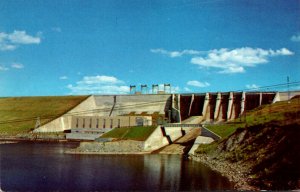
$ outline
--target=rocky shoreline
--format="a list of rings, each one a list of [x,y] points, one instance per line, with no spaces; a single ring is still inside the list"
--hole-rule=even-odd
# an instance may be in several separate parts
[[[38,133],[40,134],[34,133],[19,133],[21,134],[14,135],[0,134],[0,140],[3,141],[35,141],[40,142],[38,141],[53,142],[60,142],[67,141],[64,133]]]
[[[80,142],[80,146],[75,149],[70,150],[65,153],[74,154],[142,154],[149,153],[149,151],[144,151],[144,142],[131,140],[118,140],[118,141],[98,142],[90,142],[84,141],[86,142]]]
[[[92,152],[79,151],[75,149],[76,150],[68,150],[64,152],[67,154],[71,154],[82,155],[80,154],[85,155],[144,155],[151,154],[151,152],[103,152],[97,151],[99,152],[94,152],[90,151]]]
[[[206,154],[201,154],[199,155],[191,155],[190,154],[189,159],[200,162],[209,167],[213,170],[218,172],[222,175],[226,177],[232,182],[234,183],[234,188],[238,190],[249,190],[253,191],[254,190],[260,190],[259,188],[250,184],[250,179],[248,176],[248,168],[243,165],[236,163],[229,162],[225,160],[220,160],[214,159],[210,157]]]

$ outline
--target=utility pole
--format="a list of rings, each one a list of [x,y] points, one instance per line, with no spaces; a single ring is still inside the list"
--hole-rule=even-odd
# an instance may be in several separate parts
[[[288,98],[288,102],[291,102],[289,101],[290,99],[290,94],[289,83],[290,85],[289,80],[289,76],[287,76],[287,84]]]
[[[40,121],[40,117],[37,117],[37,120],[35,125],[35,129],[38,129],[36,128],[40,127],[41,123]]]

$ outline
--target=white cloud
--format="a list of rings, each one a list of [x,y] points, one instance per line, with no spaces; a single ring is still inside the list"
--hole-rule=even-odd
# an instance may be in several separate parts
[[[249,84],[251,85],[247,84],[246,87],[248,89],[258,89],[260,87],[255,84]]]
[[[10,69],[4,66],[1,66],[0,64],[0,71],[8,71]]]
[[[188,81],[187,84],[188,85],[196,87],[200,87],[201,88],[210,86],[211,85],[207,82],[200,82],[196,80],[191,80],[193,81]]]
[[[296,34],[298,35],[294,35],[291,37],[291,41],[298,42],[300,42],[300,33]]]
[[[255,67],[260,64],[268,63],[270,58],[270,57],[281,56],[289,56],[295,54],[286,48],[282,48],[277,50],[268,49],[268,50],[260,48],[242,47],[243,48],[229,49],[225,48],[219,49],[215,49],[207,51],[190,50],[176,51],[169,51],[161,48],[157,49],[153,49],[149,50],[153,53],[156,53],[166,55],[172,58],[180,57],[184,55],[188,55],[193,56],[190,63],[200,66],[201,68],[205,67],[206,68],[215,68],[219,69],[218,73],[228,73],[226,74],[235,73],[243,73],[246,71],[245,68],[250,67]]]
[[[130,90],[129,86],[124,85],[123,81],[117,79],[116,77],[110,76],[100,75],[102,76],[96,75],[98,76],[86,76],[80,81],[76,82],[76,85],[74,85],[70,84],[66,87],[71,90],[71,94],[125,94],[129,93]]]
[[[66,76],[62,76],[58,78],[61,80],[65,80],[69,78]]]
[[[114,84],[123,83],[123,81],[121,81],[116,78],[112,76],[108,76],[102,75],[101,76],[97,75],[98,76],[85,76],[82,81],[79,81],[78,84],[98,84],[96,83],[105,84]]]
[[[244,67],[238,66],[233,66],[231,67],[230,65],[229,67],[225,69],[218,72],[219,73],[224,74],[239,73],[244,73],[245,71]]]
[[[10,45],[3,43],[0,41],[0,51],[11,51],[16,49],[18,47],[15,45]]]
[[[39,44],[41,40],[40,39],[39,37],[32,37],[34,36],[27,35],[25,31],[17,31],[15,30],[12,34],[8,34],[8,38],[6,39],[10,40],[11,43],[20,44]]]
[[[20,69],[24,68],[24,65],[20,63],[13,63],[12,62],[11,67],[16,69]]]
[[[158,48],[160,49],[151,49],[150,51],[153,53],[157,53],[161,54],[166,55],[173,58],[176,57],[180,57],[184,55],[197,55],[205,53],[205,52],[202,51],[192,50],[175,51],[168,51],[164,49]]]
[[[0,32],[0,51],[11,51],[16,49],[19,45],[26,44],[39,44],[41,41],[41,39],[38,34],[36,37],[27,34],[26,31],[20,31],[16,30],[12,33],[8,34],[9,33]]]
[[[295,54],[286,48],[283,48],[278,50],[274,50],[270,49],[268,50],[257,48],[243,47],[245,48],[239,48],[231,50],[225,48],[217,50],[216,49],[212,50],[204,57],[195,57],[191,59],[191,63],[198,65],[201,67],[212,68],[216,68],[220,69],[219,73],[241,73],[245,72],[245,67],[254,67],[259,64],[269,63],[269,57],[280,56],[286,56]]]

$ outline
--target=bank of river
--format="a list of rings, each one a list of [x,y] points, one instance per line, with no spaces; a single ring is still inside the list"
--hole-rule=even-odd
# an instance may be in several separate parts
[[[4,191],[74,191],[125,190],[154,191],[169,190],[173,191],[180,190],[224,190],[233,189],[232,183],[225,177],[203,165],[203,164],[185,159],[180,155],[164,155],[156,154],[134,155],[88,155],[66,154],[65,150],[78,147],[78,143],[50,143],[44,142],[40,143],[30,142],[20,142],[18,143],[0,145],[0,166],[1,170],[0,175],[0,187]]]
[[[247,191],[251,190],[251,191],[255,190],[259,190],[260,189],[256,187],[249,184],[249,178],[247,178],[247,173],[249,169],[248,168],[243,166],[238,163],[234,163],[226,161],[222,161],[210,158],[208,155],[204,154],[199,154],[201,155],[191,155],[188,157],[192,160],[197,161],[209,167],[213,170],[218,172],[222,175],[226,177],[232,182],[234,183],[234,188],[238,190],[247,190]]]

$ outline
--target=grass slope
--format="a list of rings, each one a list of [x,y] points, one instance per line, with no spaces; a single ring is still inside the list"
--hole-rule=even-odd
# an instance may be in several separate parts
[[[123,139],[127,139],[143,141],[147,139],[150,135],[156,128],[155,126],[149,126],[147,127],[132,127],[120,128],[116,128],[109,132],[101,136],[101,138],[112,138]]]
[[[258,125],[265,124],[274,121],[286,123],[294,118],[300,118],[299,113],[297,117],[297,114],[300,110],[300,98],[298,97],[288,101],[277,102],[273,104],[261,106],[253,110],[249,111],[245,113],[239,118],[231,122],[224,123],[205,126],[212,131],[219,135],[223,138],[225,138],[234,133],[236,129],[241,128]]]
[[[42,125],[58,117],[67,112],[73,108],[87,98],[89,96],[47,96],[45,97],[27,97],[5,98],[0,98],[0,135],[15,135],[19,133],[25,133],[30,131],[35,125],[38,116],[39,117]]]
[[[300,98],[298,97],[290,101],[280,102],[270,105],[263,106],[247,113],[246,117],[241,123],[218,125],[222,130],[218,132],[224,136],[223,140],[209,145],[200,145],[195,152],[200,155],[204,153],[208,155],[210,159],[215,159],[221,162],[227,162],[227,164],[231,164],[235,163],[248,169],[244,174],[249,183],[262,189],[275,190],[299,189],[300,185],[300,165],[299,167],[300,157],[299,151],[300,145]],[[212,129],[216,132],[219,130],[216,124]],[[235,132],[232,134],[229,132]]]

